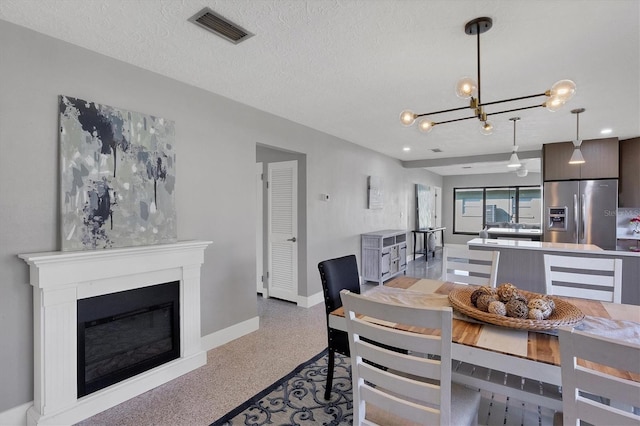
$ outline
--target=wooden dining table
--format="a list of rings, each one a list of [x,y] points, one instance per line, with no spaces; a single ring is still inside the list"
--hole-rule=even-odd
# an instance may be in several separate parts
[[[560,350],[558,337],[553,332],[515,329],[484,323],[456,313],[454,308],[452,347],[452,358],[457,361],[458,368],[452,371],[452,380],[462,384],[508,395],[556,410],[561,410],[561,392]],[[590,327],[589,332],[614,333],[618,332],[631,333],[632,339],[640,339],[640,306],[619,304],[583,299],[562,297],[585,313],[584,325]],[[390,297],[397,303],[402,303],[427,306],[434,301],[443,306],[450,306],[447,296],[454,289],[463,285],[446,282],[402,276],[389,281],[384,285],[387,289],[373,289],[362,294],[373,298]],[[340,307],[329,315],[329,327],[347,331],[343,311]],[[640,376],[627,372],[615,371],[603,366],[595,367],[629,380],[640,381]],[[430,334],[431,330],[396,325],[396,327],[410,331]],[[598,330],[601,324],[606,325],[607,330]]]

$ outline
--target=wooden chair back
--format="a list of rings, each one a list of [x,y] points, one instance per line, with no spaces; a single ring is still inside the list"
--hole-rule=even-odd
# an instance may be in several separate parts
[[[452,311],[450,307],[434,308],[413,307],[374,300],[343,290],[341,294],[344,308],[351,352],[353,388],[354,425],[372,424],[365,420],[367,403],[403,419],[420,424],[451,424],[451,359]],[[390,322],[419,327],[427,327],[440,330],[440,336],[435,336],[406,331],[383,325]],[[392,351],[377,345],[385,345],[403,350],[407,353]]]
[[[471,250],[467,248],[461,248],[445,246],[443,250],[442,275],[442,280],[451,282],[496,287],[497,273],[500,251]]]
[[[635,374],[637,378],[640,373],[640,344],[620,340],[616,340],[568,328],[559,329],[562,383],[563,426],[579,425],[581,420],[594,425],[640,425],[640,415],[634,414],[633,407],[640,405],[640,382],[621,378],[602,372],[602,368],[596,371],[589,367],[594,363]]]
[[[621,303],[622,259],[607,259],[552,255],[544,254],[546,290],[547,294],[553,295],[574,297],[612,302]]]

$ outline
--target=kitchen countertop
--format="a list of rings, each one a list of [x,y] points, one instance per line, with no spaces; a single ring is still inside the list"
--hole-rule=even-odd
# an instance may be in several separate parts
[[[604,250],[596,245],[590,244],[557,243],[521,240],[484,239],[480,238],[475,238],[467,242],[468,246],[480,247],[491,248],[489,247],[531,250],[571,253],[582,253],[589,252],[595,254],[614,255],[617,257],[624,257],[628,256],[635,257],[640,257],[640,252],[625,250]]]
[[[533,250],[553,251],[572,252],[580,252],[584,253],[585,251],[600,252],[604,251],[599,247],[592,244],[555,243],[549,242],[530,241],[522,240],[514,240],[492,239],[475,238],[466,243],[470,246],[494,247],[503,248],[509,248]]]
[[[619,239],[640,240],[640,234],[631,232],[630,231],[624,232],[619,231],[618,229],[617,238],[618,239]]]

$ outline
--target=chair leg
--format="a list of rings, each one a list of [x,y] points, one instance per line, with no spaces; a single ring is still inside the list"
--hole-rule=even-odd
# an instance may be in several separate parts
[[[328,367],[326,385],[325,392],[324,396],[325,400],[329,400],[331,396],[332,385],[334,368],[335,362],[335,351],[329,349],[328,354]]]

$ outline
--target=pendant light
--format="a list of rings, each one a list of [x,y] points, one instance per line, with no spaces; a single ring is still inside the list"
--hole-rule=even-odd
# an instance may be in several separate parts
[[[466,34],[476,37],[476,53],[477,79],[470,77],[463,77],[456,86],[456,93],[458,97],[469,100],[469,105],[426,113],[415,113],[410,110],[401,111],[400,120],[404,126],[411,126],[419,119],[417,126],[419,130],[425,133],[431,132],[434,126],[477,118],[480,122],[480,132],[486,135],[492,134],[493,127],[487,117],[494,115],[534,108],[543,107],[550,111],[556,111],[572,98],[576,90],[575,82],[566,79],[558,81],[544,92],[488,102],[483,102],[482,95],[480,57],[480,35],[490,30],[494,21],[488,17],[479,17],[466,23],[464,30]],[[493,109],[495,105],[535,98],[544,97],[544,101],[535,101],[533,105],[499,110],[485,111],[485,106]],[[436,121],[433,116],[471,109],[473,115]]]
[[[511,156],[509,162],[508,167],[512,168],[516,168],[521,166],[521,163],[517,155],[518,146],[516,144],[516,122],[521,119],[519,118],[521,117],[513,117],[509,119],[509,120],[513,122],[513,148]]]
[[[571,110],[571,113],[576,115],[576,138],[573,142],[574,146],[574,150],[568,164],[584,164],[585,160],[581,152],[580,148],[582,141],[579,137],[579,114],[586,110],[583,108],[579,108],[577,109]]]

